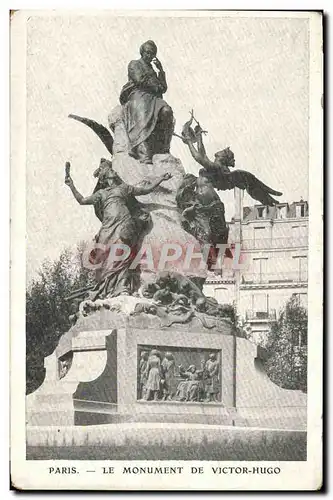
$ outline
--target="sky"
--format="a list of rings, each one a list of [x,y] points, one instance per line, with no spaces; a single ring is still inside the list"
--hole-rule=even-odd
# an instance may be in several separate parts
[[[30,16],[27,25],[27,128],[26,146],[27,216],[27,282],[35,277],[44,259],[55,259],[65,247],[72,247],[82,240],[90,241],[100,228],[92,207],[82,207],[76,203],[64,181],[64,165],[67,160],[72,163],[71,173],[77,187],[83,195],[90,195],[95,184],[92,174],[102,157],[108,157],[108,152],[95,134],[86,127],[68,118],[70,113],[88,117],[106,125],[108,114],[117,105],[120,91],[127,80],[128,61],[139,58],[139,47],[146,40],[153,39],[158,47],[158,56],[166,71],[168,90],[164,98],[173,109],[176,122],[176,132],[180,132],[192,108],[204,129],[208,131],[205,141],[208,156],[213,157],[216,151],[229,146],[235,153],[236,167],[250,171],[266,184],[283,193],[281,201],[293,202],[308,196],[308,148],[309,84],[308,20],[303,18],[181,17],[134,17],[116,17],[106,14],[93,16]],[[197,175],[199,168],[182,142],[175,136],[170,152],[181,160],[186,171]],[[231,191],[222,193],[227,219],[231,219],[234,213],[234,197]],[[246,194],[243,205],[254,205],[254,201]]]

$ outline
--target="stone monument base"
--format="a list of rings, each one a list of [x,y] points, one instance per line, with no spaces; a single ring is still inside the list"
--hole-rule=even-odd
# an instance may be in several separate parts
[[[28,426],[81,426],[101,424],[140,423],[185,423],[301,430],[306,428],[306,395],[298,391],[284,390],[272,383],[263,371],[258,368],[256,359],[257,347],[248,340],[237,337],[233,325],[228,320],[209,323],[198,317],[193,317],[186,323],[163,326],[159,317],[145,313],[134,315],[130,313],[140,299],[132,297],[120,297],[111,300],[114,307],[97,310],[79,320],[61,339],[55,352],[45,359],[46,377],[41,387],[27,397],[26,417]],[[206,401],[207,381],[195,383],[194,400],[181,398],[181,388],[188,382],[178,375],[174,377],[174,388],[165,401],[160,391],[157,400],[145,397],[140,386],[140,357],[142,352],[149,352],[156,348],[162,353],[173,352],[176,363],[197,366],[213,352],[219,361],[218,387],[215,392],[214,400]]]

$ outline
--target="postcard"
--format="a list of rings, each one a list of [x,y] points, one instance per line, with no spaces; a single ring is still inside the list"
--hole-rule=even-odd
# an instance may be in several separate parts
[[[323,210],[323,17],[320,11],[204,11],[20,10],[11,12],[11,482],[19,490],[244,490],[319,490],[322,484]]]

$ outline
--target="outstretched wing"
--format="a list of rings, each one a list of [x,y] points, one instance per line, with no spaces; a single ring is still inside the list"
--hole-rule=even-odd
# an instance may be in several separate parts
[[[250,172],[242,170],[236,170],[228,173],[221,172],[217,175],[215,174],[212,180],[215,188],[219,190],[227,190],[236,187],[247,191],[250,196],[264,205],[273,206],[279,203],[277,199],[276,201],[272,196],[281,196],[282,193],[272,189],[261,181]]]
[[[104,126],[91,119],[82,117],[70,113],[69,117],[74,119],[86,125],[94,131],[102,141],[105,146],[111,155],[113,154],[113,144],[114,140],[109,130]]]

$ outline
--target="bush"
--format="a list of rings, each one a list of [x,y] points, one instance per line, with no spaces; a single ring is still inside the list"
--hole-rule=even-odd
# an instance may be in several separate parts
[[[236,321],[236,318],[235,309],[233,304],[222,304],[218,307],[220,307],[220,309],[226,317],[227,317],[231,320],[234,325]]]
[[[45,378],[44,367],[44,357],[50,355],[56,347],[60,337],[64,333],[71,327],[69,317],[71,313],[71,304],[65,299],[73,290],[87,286],[91,279],[90,272],[82,267],[81,257],[84,246],[80,244],[75,251],[65,250],[60,256],[58,260],[44,262],[37,278],[29,286],[26,295],[26,391],[28,395],[39,387]]]
[[[269,335],[266,347],[267,351],[267,359],[265,366],[268,375],[272,381],[281,387],[287,389],[298,389],[306,392],[307,388],[307,325],[308,321],[307,310],[299,305],[295,296],[292,296],[281,313],[279,319],[273,326]]]

